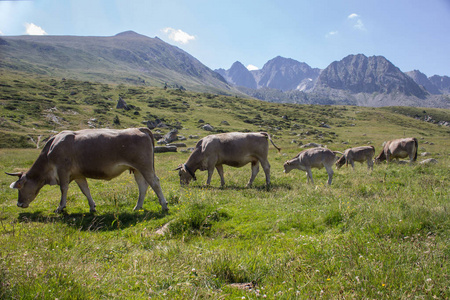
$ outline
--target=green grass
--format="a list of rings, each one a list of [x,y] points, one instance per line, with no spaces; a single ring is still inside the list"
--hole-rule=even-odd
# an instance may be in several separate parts
[[[165,119],[169,123],[181,121],[180,135],[207,135],[198,126],[198,119],[203,119],[222,130],[268,130],[283,149],[280,155],[271,145],[269,156],[272,186],[266,190],[262,169],[256,178],[253,189],[244,187],[250,176],[250,166],[238,169],[224,166],[226,186],[221,189],[219,176],[215,173],[210,187],[204,186],[207,175],[203,172],[197,172],[198,181],[187,187],[180,187],[177,173],[173,169],[188,158],[189,153],[165,153],[156,155],[156,169],[171,211],[163,213],[154,193],[149,189],[142,211],[132,212],[139,193],[132,175],[126,173],[111,181],[88,180],[97,205],[97,213],[91,215],[87,201],[75,184],[71,184],[65,214],[55,214],[60,195],[58,187],[46,185],[27,210],[16,207],[17,191],[8,188],[14,178],[0,173],[0,298],[9,299],[196,299],[256,299],[260,298],[303,299],[308,298],[341,299],[445,299],[450,297],[449,280],[449,148],[448,129],[382,109],[346,107],[279,105],[244,99],[169,90],[145,89],[123,86],[111,86],[74,82],[70,90],[64,91],[64,82],[56,81],[52,90],[51,79],[24,78],[21,93],[32,100],[31,90],[35,88],[36,102],[44,107],[48,97],[40,97],[42,86],[47,86],[46,95],[53,90],[56,98],[67,92],[68,101],[77,101],[71,109],[79,111],[78,115],[62,115],[67,123],[56,126],[17,99],[20,109],[5,109],[18,89],[13,75],[9,81],[2,78],[1,97],[2,138],[7,134],[21,136],[51,134],[51,130],[83,128],[90,118],[102,118],[103,126],[111,126],[115,115],[120,116],[121,127],[138,126],[149,115]],[[343,151],[346,147],[372,143],[379,152],[383,140],[412,135],[419,139],[419,153],[427,151],[440,162],[435,165],[376,164],[372,173],[363,165],[335,170],[332,186],[326,186],[326,170],[312,170],[316,186],[306,184],[306,174],[297,170],[283,174],[283,163],[302,150],[291,140],[325,143],[330,149]],[[38,155],[39,149],[12,149],[4,147],[0,151],[0,170],[19,171],[29,168]],[[113,108],[119,94],[129,103],[139,108],[124,113]],[[80,98],[70,96],[71,89],[76,89]],[[319,127],[320,121],[329,124],[331,129]],[[166,235],[156,233],[166,224]],[[56,107],[68,105],[54,99]],[[93,111],[107,107],[103,114]],[[187,139],[188,147],[197,141]],[[89,104],[85,99],[100,99]],[[33,130],[31,121],[40,125]],[[225,119],[230,125],[219,125]]]

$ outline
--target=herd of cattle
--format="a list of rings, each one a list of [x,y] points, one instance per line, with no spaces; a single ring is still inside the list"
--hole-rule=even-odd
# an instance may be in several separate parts
[[[139,196],[135,210],[142,208],[147,189],[151,186],[158,198],[163,210],[168,209],[154,166],[154,138],[149,128],[133,128],[124,130],[102,129],[91,129],[76,131],[63,131],[49,139],[35,162],[27,172],[6,173],[20,178],[9,186],[19,190],[17,206],[25,208],[35,199],[43,185],[60,185],[61,200],[56,212],[62,212],[66,206],[68,188],[71,181],[75,181],[88,200],[91,212],[96,212],[96,205],[92,198],[86,178],[109,180],[128,170],[133,173],[139,189]],[[195,171],[208,171],[207,186],[210,182],[215,168],[221,179],[221,185],[224,186],[223,165],[238,167],[251,163],[252,174],[247,186],[251,186],[258,172],[260,163],[265,173],[266,185],[270,185],[270,165],[268,159],[269,140],[278,151],[280,150],[271,139],[269,134],[264,132],[246,133],[233,132],[206,136],[197,143],[187,162],[178,166],[180,184],[188,184],[192,180],[196,180]],[[309,180],[313,183],[311,168],[325,168],[328,174],[328,184],[331,184],[333,173],[332,166],[335,162],[337,168],[349,163],[354,167],[354,162],[367,162],[368,168],[373,169],[373,158],[375,151],[374,146],[364,146],[347,149],[344,153],[319,147],[302,151],[292,159],[284,162],[284,172],[287,173],[294,169],[305,171]],[[388,161],[409,156],[410,162],[417,160],[418,141],[415,137],[388,141],[379,155],[375,158],[375,162]],[[337,160],[336,154],[343,155]]]

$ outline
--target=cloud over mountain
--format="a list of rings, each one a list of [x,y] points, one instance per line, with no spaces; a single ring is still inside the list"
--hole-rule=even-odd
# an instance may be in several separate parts
[[[195,36],[189,34],[185,32],[180,29],[176,29],[168,27],[162,30],[169,38],[171,40],[182,44],[186,44],[193,40],[195,40]]]

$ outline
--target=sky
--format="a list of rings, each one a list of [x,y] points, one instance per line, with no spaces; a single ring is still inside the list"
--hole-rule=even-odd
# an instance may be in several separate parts
[[[130,30],[149,37],[156,37],[187,52],[211,69],[229,69],[234,62],[239,61],[250,69],[262,68],[267,61],[279,56],[307,63],[311,67],[324,69],[331,63],[342,59],[348,55],[361,53],[367,56],[382,55],[403,71],[419,70],[427,75],[450,75],[450,0],[159,0],[28,0],[10,1],[0,0],[0,36],[34,35],[112,36],[118,33]]]

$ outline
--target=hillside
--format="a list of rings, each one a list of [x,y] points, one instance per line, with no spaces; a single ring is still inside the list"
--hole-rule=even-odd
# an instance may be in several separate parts
[[[223,78],[202,64],[195,58],[177,47],[168,44],[157,38],[151,38],[129,31],[108,37],[52,36],[0,36],[0,68],[56,77],[110,83],[124,83],[136,85],[164,86],[166,84],[172,87],[224,94],[236,92],[225,82]]]
[[[371,116],[363,121],[368,126],[361,130],[373,131],[370,122],[375,115],[377,120],[390,120],[394,122],[404,122],[404,126],[418,127],[435,126],[413,118],[450,122],[449,110],[426,109],[427,114],[423,114],[424,108],[410,108],[407,114],[402,110],[393,110],[389,111],[370,108],[349,108],[341,106],[318,106],[271,103],[248,99],[190,92],[171,88],[165,90],[161,88],[139,86],[113,85],[67,79],[55,79],[45,76],[34,76],[18,72],[5,72],[3,69],[0,73],[0,147],[33,147],[30,137],[36,141],[39,135],[46,137],[60,130],[94,127],[114,127],[121,128],[137,126],[144,126],[149,121],[161,120],[167,124],[169,128],[159,128],[164,133],[171,127],[179,128],[180,134],[185,136],[206,134],[200,127],[199,119],[209,123],[218,131],[249,130],[266,130],[285,139],[291,139],[292,133],[298,131],[304,132],[308,131],[322,143],[330,141],[337,143],[345,141],[340,136],[353,127],[349,126],[362,116]],[[126,110],[116,108],[120,96],[127,103],[130,109]],[[330,130],[319,127],[322,122],[329,124],[334,129]],[[435,127],[445,135],[449,131],[445,127]],[[384,138],[377,135],[377,143]],[[231,125],[223,125],[221,121],[226,121]],[[359,110],[361,114],[355,115],[355,110]],[[307,134],[300,137],[307,138]]]

